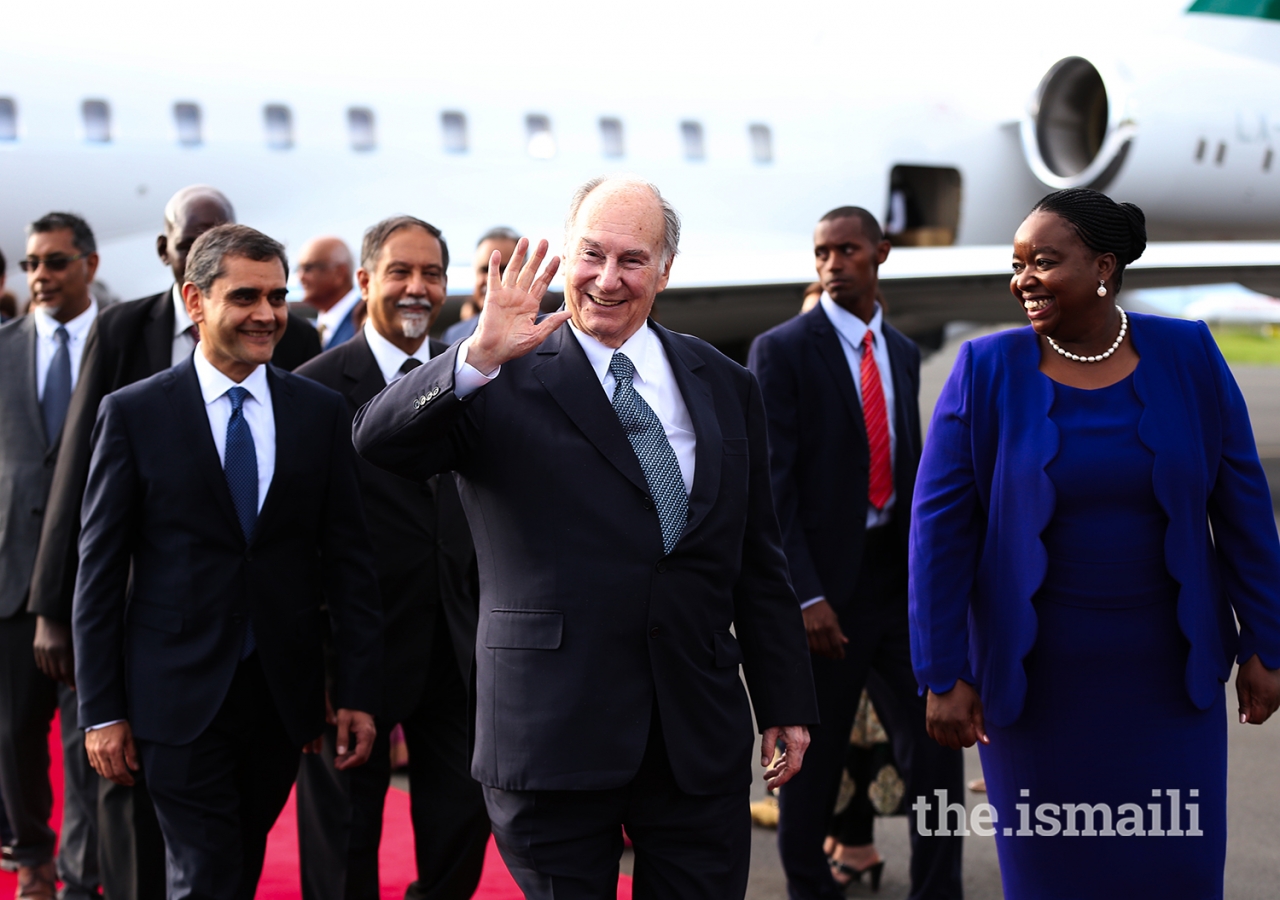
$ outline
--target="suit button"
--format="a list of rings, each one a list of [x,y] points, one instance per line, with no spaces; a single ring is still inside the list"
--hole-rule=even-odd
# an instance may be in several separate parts
[[[662,632],[659,627],[653,627],[649,632],[649,636],[652,638],[656,638],[660,636]]]
[[[651,497],[646,494],[642,499],[642,507],[647,510],[653,509],[654,505],[653,501]]]
[[[667,569],[667,565],[665,559],[658,561],[655,566],[655,570],[659,573],[664,573]]]

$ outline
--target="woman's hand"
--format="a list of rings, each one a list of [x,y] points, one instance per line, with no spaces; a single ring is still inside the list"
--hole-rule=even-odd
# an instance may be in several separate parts
[[[1256,654],[1238,668],[1236,683],[1241,724],[1263,724],[1280,706],[1280,669],[1272,670],[1266,668]]]
[[[973,746],[978,740],[987,745],[990,741],[985,732],[981,700],[975,689],[966,682],[957,679],[954,688],[939,695],[930,690],[927,697],[926,726],[928,734],[941,745],[950,749],[959,749]]]

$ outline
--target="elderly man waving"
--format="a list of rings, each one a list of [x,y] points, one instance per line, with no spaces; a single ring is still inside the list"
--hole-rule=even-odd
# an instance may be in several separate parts
[[[538,304],[559,264],[554,258],[539,275],[547,247],[542,241],[530,260],[524,239],[502,278],[492,259],[487,302],[473,337],[403,377],[363,408],[355,423],[356,447],[369,461],[415,479],[456,469],[476,545],[482,583],[476,662],[477,719],[472,772],[482,784],[500,851],[524,892],[533,899],[614,897],[623,824],[636,845],[636,895],[733,898],[745,893],[750,842],[748,799],[754,706],[768,783],[781,784],[799,770],[816,710],[803,626],[789,581],[772,504],[762,402],[753,376],[699,340],[670,332],[647,320],[655,297],[666,285],[678,242],[679,218],[653,185],[630,179],[596,179],[577,190],[568,215],[566,309],[537,321]],[[750,689],[751,706],[738,673],[741,663]],[[773,758],[780,737],[786,752]]]

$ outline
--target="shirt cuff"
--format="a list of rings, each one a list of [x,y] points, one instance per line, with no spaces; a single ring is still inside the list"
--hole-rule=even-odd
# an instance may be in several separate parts
[[[800,604],[801,610],[806,609],[818,603],[823,601],[826,597],[820,596],[805,601]]]
[[[126,721],[125,719],[117,719],[87,727],[83,730],[87,733],[93,731],[102,729]]]
[[[493,380],[499,375],[501,370],[500,366],[487,376],[466,362],[471,341],[470,337],[461,344],[456,358],[454,371],[455,379],[455,395],[462,399],[475,392]]]

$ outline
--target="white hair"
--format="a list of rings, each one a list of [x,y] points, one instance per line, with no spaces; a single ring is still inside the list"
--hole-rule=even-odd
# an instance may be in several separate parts
[[[572,197],[565,225],[566,250],[575,225],[578,214],[587,197],[596,189],[604,184],[641,188],[650,192],[660,205],[664,220],[664,228],[661,267],[665,269],[666,265],[677,255],[679,242],[681,223],[679,214],[663,196],[654,184],[635,175],[616,175],[614,176],[597,176],[585,182],[577,188]]]

